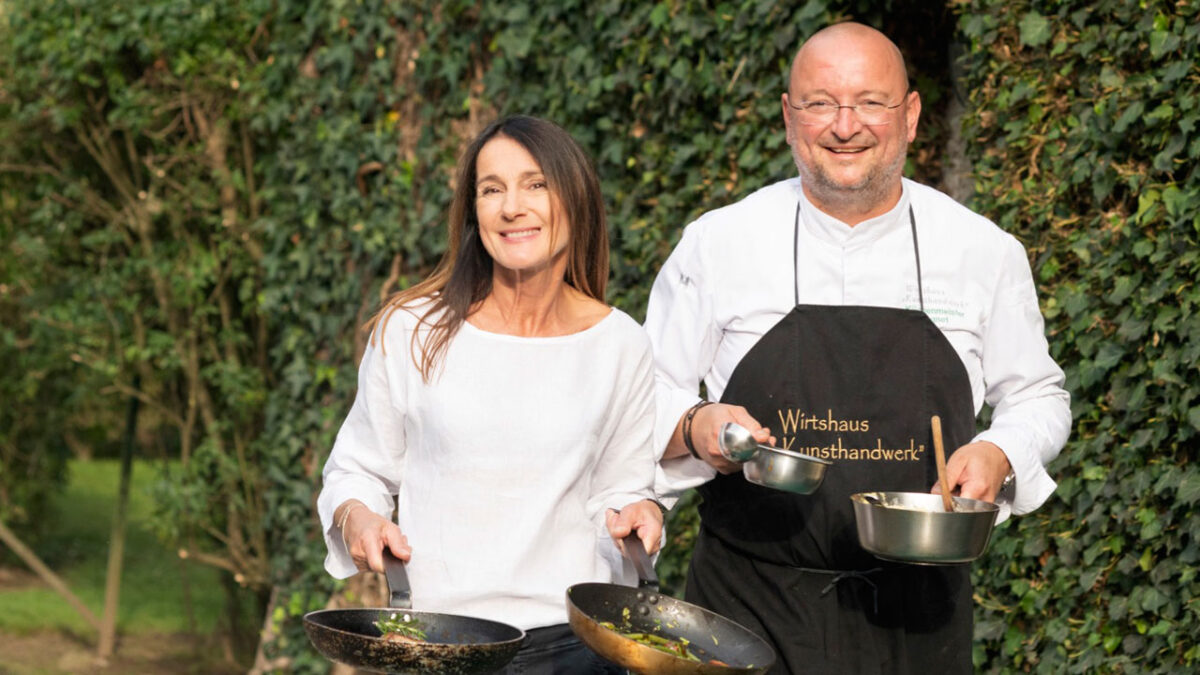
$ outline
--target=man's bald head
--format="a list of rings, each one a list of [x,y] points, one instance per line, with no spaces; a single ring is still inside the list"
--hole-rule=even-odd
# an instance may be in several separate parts
[[[794,58],[789,72],[788,89],[795,85],[797,76],[803,77],[806,67],[811,67],[814,61],[821,63],[830,60],[856,58],[869,59],[889,75],[900,78],[900,91],[908,91],[909,84],[904,57],[894,42],[881,32],[871,27],[855,22],[845,22],[826,27],[816,32],[800,47]]]
[[[896,204],[902,193],[902,178],[908,145],[915,137],[920,111],[919,94],[910,91],[903,58],[897,46],[879,31],[858,23],[841,23],[816,32],[797,52],[791,67],[787,92],[781,96],[781,109],[787,130],[787,138],[806,195],[816,207],[851,225],[881,214]]]

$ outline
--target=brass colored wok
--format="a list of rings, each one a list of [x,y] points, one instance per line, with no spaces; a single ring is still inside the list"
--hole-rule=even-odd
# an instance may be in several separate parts
[[[624,540],[640,576],[640,588],[634,588],[615,584],[587,583],[573,585],[567,591],[568,618],[571,628],[586,645],[601,656],[636,673],[647,675],[765,673],[775,662],[775,653],[767,642],[742,625],[704,608],[658,593],[658,581],[642,542],[633,534]],[[664,652],[603,626],[606,621],[624,632],[654,633],[671,640],[687,639],[689,651],[700,658],[699,662]]]

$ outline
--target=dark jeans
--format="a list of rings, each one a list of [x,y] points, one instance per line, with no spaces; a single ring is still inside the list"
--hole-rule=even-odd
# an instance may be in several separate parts
[[[577,638],[566,623],[526,631],[526,637],[516,657],[503,669],[495,672],[499,675],[622,675],[625,671],[594,653]]]

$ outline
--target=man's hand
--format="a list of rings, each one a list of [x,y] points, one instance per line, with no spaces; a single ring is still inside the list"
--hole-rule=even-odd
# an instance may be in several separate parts
[[[652,555],[660,549],[663,526],[663,514],[657,503],[647,499],[627,505],[620,510],[609,509],[606,516],[606,525],[609,533],[624,556],[623,539],[635,530],[648,554]]]
[[[335,522],[342,522],[342,532],[343,542],[355,565],[361,571],[384,572],[382,551],[384,546],[388,546],[397,558],[406,561],[411,558],[411,550],[406,537],[395,523],[378,515],[357,500],[348,500],[335,511]]]
[[[733,422],[749,429],[757,442],[767,444],[775,441],[768,428],[762,426],[741,406],[715,403],[700,408],[693,417],[691,428],[691,437],[695,448],[701,459],[724,474],[734,473],[741,470],[741,464],[729,461],[721,454],[718,439],[722,425],[727,422]],[[681,419],[665,457],[681,456],[688,453],[683,440]]]
[[[965,498],[994,502],[1005,478],[1011,469],[1007,456],[1000,448],[991,442],[981,441],[964,445],[951,454],[947,462],[946,472],[951,491]],[[930,492],[940,494],[940,486],[935,483]]]

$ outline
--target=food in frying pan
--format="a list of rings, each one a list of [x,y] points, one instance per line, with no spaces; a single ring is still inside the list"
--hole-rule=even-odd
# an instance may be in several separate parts
[[[426,634],[420,627],[419,621],[407,614],[392,613],[390,618],[374,622],[382,634],[381,639],[392,642],[425,642],[427,638]]]
[[[627,638],[655,649],[662,652],[694,662],[705,662],[689,648],[690,642],[687,638],[670,639],[660,635],[632,630],[619,628],[611,622],[598,622],[602,627],[612,630]],[[724,666],[728,664],[716,659],[708,659],[706,663],[713,665],[719,665]]]
[[[611,622],[600,622],[601,626],[614,631],[631,640],[651,647],[663,652],[689,660],[699,662],[699,658],[688,648],[689,642],[685,637],[677,640],[672,640],[656,634],[619,629]]]

